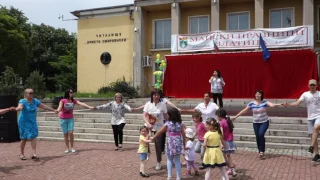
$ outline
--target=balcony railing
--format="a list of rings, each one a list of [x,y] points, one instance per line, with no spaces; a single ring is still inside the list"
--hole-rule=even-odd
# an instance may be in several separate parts
[[[164,43],[160,44],[153,44],[151,45],[151,49],[171,49],[171,43]]]

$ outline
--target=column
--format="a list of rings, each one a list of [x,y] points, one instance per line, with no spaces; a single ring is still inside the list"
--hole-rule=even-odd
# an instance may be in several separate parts
[[[315,0],[303,0],[303,25],[313,25],[314,23],[314,3],[313,1]]]
[[[137,7],[135,8],[134,19],[134,29],[131,30],[134,31],[134,40],[133,45],[134,49],[133,58],[133,73],[134,87],[139,87],[139,96],[144,97],[145,86],[144,77],[144,70],[142,67],[143,52],[145,51],[143,50],[144,44],[144,35],[143,37],[144,30],[143,26],[144,22],[143,15],[143,11],[141,7]]]
[[[264,0],[255,0],[255,27],[253,28],[264,28]]]
[[[172,3],[171,8],[171,18],[172,28],[171,33],[174,34],[180,34],[181,20],[180,8],[180,4],[178,3]]]
[[[219,0],[211,0],[211,30],[213,31],[218,30],[220,29],[219,25],[220,15],[220,9]]]

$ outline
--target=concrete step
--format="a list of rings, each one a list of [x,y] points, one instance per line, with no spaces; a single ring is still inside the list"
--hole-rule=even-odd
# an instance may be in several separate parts
[[[266,135],[266,142],[274,143],[287,144],[308,145],[311,143],[310,138],[308,137],[297,137],[277,136],[270,136]],[[75,138],[84,139],[108,140],[113,140],[113,136],[111,133],[109,134],[86,133],[85,133],[75,133]],[[234,140],[237,141],[256,142],[256,140],[255,135],[248,135],[244,134],[238,135],[240,134],[235,134],[234,136]],[[48,137],[61,137],[63,136],[61,132],[57,132],[39,131],[39,136]],[[137,135],[124,135],[124,137],[123,137],[125,141],[137,141],[139,137],[139,133],[135,134]],[[320,139],[318,142],[320,143]],[[131,131],[126,131],[129,132]]]
[[[75,117],[74,120],[80,122],[80,121],[85,122],[106,122],[110,121],[111,117],[110,114],[103,114],[93,113],[95,114],[87,115],[82,115],[85,117]],[[273,124],[307,124],[307,120],[306,118],[294,117],[288,117],[290,118],[284,117],[270,117],[270,123]],[[243,116],[245,117],[240,117],[235,120],[234,123],[252,123],[252,117],[250,116]],[[141,114],[126,114],[126,120],[138,120],[143,121],[143,118]],[[41,116],[36,118],[39,120],[44,121],[58,121],[60,117],[55,116],[51,116],[45,117]],[[194,123],[193,122],[191,115],[182,115],[182,119],[183,123],[190,122]]]
[[[268,129],[268,130],[265,135],[274,136],[279,136],[300,137],[308,137],[308,133],[305,131],[300,131],[284,130],[280,130]],[[105,125],[108,127],[104,128],[93,128],[79,127],[75,127],[75,133],[83,133],[104,134],[113,134],[113,132],[112,128],[110,124]],[[124,129],[124,134],[126,135],[130,135],[139,136],[140,132],[139,133],[140,126],[131,124],[127,124]],[[237,135],[254,135],[254,133],[253,129],[239,128],[235,128],[234,130],[234,134]],[[39,126],[39,131],[54,132],[61,132],[61,128],[58,126]],[[188,126],[186,127],[194,129],[194,127],[192,126]]]
[[[309,146],[309,145],[288,144],[286,144],[274,143],[266,142],[266,148],[277,149],[300,149],[307,150]],[[106,143],[114,143],[114,141],[112,140],[106,140],[88,139],[82,139],[76,138],[75,141],[78,142],[87,142]],[[237,145],[237,147],[243,147],[252,148],[256,148],[257,146],[255,142],[236,141],[235,142]],[[63,142],[64,141],[63,137],[50,137],[40,136],[36,139],[46,141],[59,141]],[[122,143],[127,144],[137,144],[137,149],[138,147],[138,141],[125,141]],[[153,143],[151,143],[151,146],[153,146]]]

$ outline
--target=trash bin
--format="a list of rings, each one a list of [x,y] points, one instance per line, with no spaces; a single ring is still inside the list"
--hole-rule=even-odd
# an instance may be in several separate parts
[[[61,99],[63,99],[63,96],[56,96],[55,98],[54,96],[52,108],[55,109],[57,109],[59,105]]]

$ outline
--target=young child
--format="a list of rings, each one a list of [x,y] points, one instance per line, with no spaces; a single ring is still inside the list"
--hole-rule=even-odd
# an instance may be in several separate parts
[[[185,158],[187,162],[187,176],[191,176],[191,169],[193,168],[195,172],[195,175],[197,175],[199,174],[194,162],[196,158],[195,146],[194,139],[195,134],[191,128],[187,128],[185,131],[186,137],[185,154]]]
[[[234,178],[237,174],[235,170],[235,165],[231,157],[231,154],[234,154],[236,149],[236,145],[233,140],[233,132],[234,126],[229,116],[227,116],[227,111],[224,109],[219,109],[217,112],[217,116],[220,122],[220,126],[223,134],[223,138],[225,142],[226,146],[224,146],[223,152],[228,166],[229,168],[227,172],[228,174],[233,176]]]
[[[220,144],[221,142],[224,148],[225,144],[222,138],[222,133],[219,124],[216,120],[212,118],[208,118],[206,122],[206,127],[208,131],[205,135],[204,138],[204,142],[203,147],[205,148],[205,152],[203,161],[202,165],[206,168],[205,180],[210,180],[214,178],[213,175],[213,168],[217,167],[219,168],[221,173],[224,180],[228,180],[229,178],[228,176],[225,168],[226,164],[222,151],[220,148]]]
[[[204,152],[203,141],[204,143],[204,136],[207,131],[205,125],[202,121],[203,121],[202,116],[203,115],[199,112],[194,112],[196,113],[192,114],[193,121],[195,124],[196,136],[197,134],[198,138],[197,142],[195,146],[195,151],[196,153],[200,153],[201,157],[201,160],[203,160]],[[204,167],[202,166],[200,166],[199,169],[204,169]]]
[[[173,163],[175,164],[176,174],[176,179],[179,180],[181,179],[181,169],[180,154],[184,154],[185,140],[185,131],[181,123],[182,121],[180,112],[176,109],[174,108],[168,107],[168,112],[169,118],[161,129],[156,133],[152,139],[155,139],[160,136],[164,133],[167,133],[167,138],[165,150],[165,153],[167,157],[168,180],[172,179],[172,171]]]
[[[140,175],[143,177],[149,177],[149,176],[146,172],[147,167],[148,153],[148,147],[151,140],[149,140],[148,132],[148,128],[147,127],[144,127],[140,128],[140,130],[139,147],[138,152],[140,160]]]

